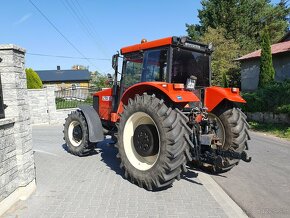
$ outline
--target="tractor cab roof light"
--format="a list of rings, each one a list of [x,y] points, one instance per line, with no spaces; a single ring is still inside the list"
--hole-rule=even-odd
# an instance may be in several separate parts
[[[141,44],[148,42],[147,39],[143,38],[141,41]]]

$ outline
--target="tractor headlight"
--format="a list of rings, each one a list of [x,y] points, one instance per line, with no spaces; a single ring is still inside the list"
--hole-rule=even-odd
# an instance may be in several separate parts
[[[190,78],[188,78],[186,84],[186,89],[190,91],[196,90],[195,89],[197,77],[194,76],[190,76]]]

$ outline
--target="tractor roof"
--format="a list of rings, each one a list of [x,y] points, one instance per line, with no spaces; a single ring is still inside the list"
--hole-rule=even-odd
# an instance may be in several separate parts
[[[121,48],[121,53],[122,55],[125,54],[138,51],[160,47],[168,45],[174,45],[172,44],[178,45],[181,39],[181,38],[185,38],[184,42],[189,42],[184,44],[191,45],[189,48],[194,49],[200,50],[202,47],[202,50],[207,50],[208,46],[204,44],[196,42],[191,41],[188,37],[181,37],[172,36],[174,37],[169,37],[156,40],[147,42],[148,41],[142,42],[139,44],[134,45]]]
[[[166,37],[168,38],[164,38],[148,42],[146,42],[130,46],[122,48],[121,49],[121,54],[124,54],[137,51],[144,50],[152,48],[161,47],[161,46],[170,45],[172,44],[172,41],[173,37]]]

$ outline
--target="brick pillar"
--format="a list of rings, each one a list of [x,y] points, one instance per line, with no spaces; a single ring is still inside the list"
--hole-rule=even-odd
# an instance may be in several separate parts
[[[5,111],[5,118],[13,118],[15,122],[14,127],[14,134],[16,149],[16,159],[18,171],[19,187],[22,187],[27,185],[35,179],[35,173],[34,160],[32,146],[32,134],[28,101],[26,75],[24,69],[25,59],[25,50],[14,45],[8,44],[10,45],[0,45],[0,56],[3,60],[0,64],[0,71],[2,80],[3,96],[4,102],[8,107]]]

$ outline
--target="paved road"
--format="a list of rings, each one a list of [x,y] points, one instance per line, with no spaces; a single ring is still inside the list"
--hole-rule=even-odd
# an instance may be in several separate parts
[[[253,158],[251,163],[240,163],[237,167],[221,176],[212,176],[217,183],[244,209],[249,216],[254,217],[290,217],[290,142],[256,133],[251,134],[252,139],[249,145],[250,148],[249,153]]]
[[[174,183],[173,187],[159,192],[150,192],[133,185],[128,181],[122,178],[122,174],[119,168],[119,164],[115,157],[116,151],[114,147],[109,147],[103,144],[99,145],[99,148],[95,154],[87,157],[77,157],[69,154],[63,148],[62,131],[62,127],[58,126],[35,126],[33,130],[33,141],[34,145],[37,179],[37,191],[27,201],[19,202],[4,215],[4,217],[71,217],[163,217],[227,217],[228,212],[222,207],[226,202],[222,200],[222,205],[217,202],[213,194],[209,192],[205,182],[202,183],[195,173],[191,171],[182,179]]]

